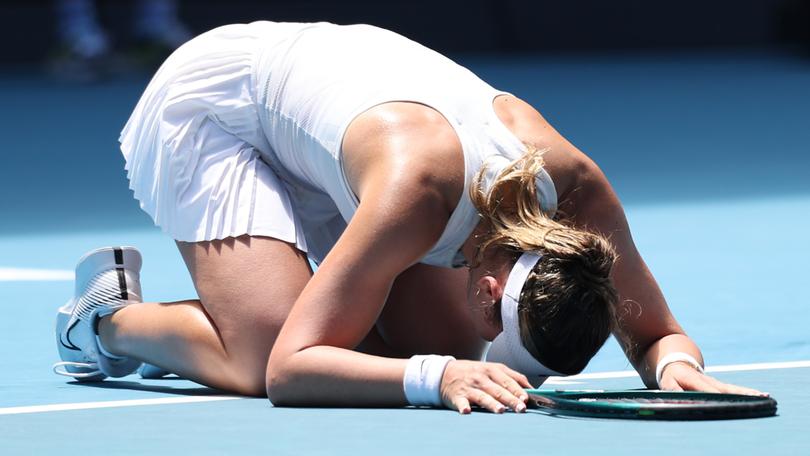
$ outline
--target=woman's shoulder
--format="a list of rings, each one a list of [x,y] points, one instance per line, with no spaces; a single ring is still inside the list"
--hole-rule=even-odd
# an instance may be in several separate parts
[[[504,95],[496,98],[493,107],[497,115],[504,125],[521,141],[535,149],[543,151],[544,168],[554,183],[557,194],[561,203],[571,195],[574,190],[584,188],[583,184],[596,174],[601,174],[596,164],[559,132],[543,117],[541,113],[528,103],[511,95]]]
[[[525,143],[531,143],[540,141],[552,131],[555,131],[542,115],[535,108],[525,101],[515,96],[508,94],[497,96],[493,102],[493,108],[497,116],[506,127],[517,137]]]
[[[343,165],[347,178],[358,195],[363,182],[370,175],[384,175],[405,185],[417,196],[429,192],[440,192],[453,209],[457,203],[464,187],[464,158],[461,143],[452,126],[439,112],[423,104],[408,102],[392,102],[376,106],[357,117],[346,132],[343,145]]]

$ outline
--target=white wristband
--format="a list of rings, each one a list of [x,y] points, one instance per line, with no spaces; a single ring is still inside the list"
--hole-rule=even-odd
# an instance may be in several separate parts
[[[441,406],[442,404],[440,389],[442,378],[446,367],[449,362],[456,359],[451,356],[427,355],[415,355],[408,360],[403,381],[404,391],[407,400],[410,405],[417,406]]]
[[[685,362],[701,373],[705,371],[695,358],[688,354],[683,352],[674,352],[666,355],[658,362],[656,369],[656,381],[659,387],[661,383],[663,371],[668,365],[677,362]]]

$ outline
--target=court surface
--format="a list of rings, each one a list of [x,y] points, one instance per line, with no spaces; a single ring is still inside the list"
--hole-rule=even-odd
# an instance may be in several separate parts
[[[143,286],[146,300],[170,300],[194,297],[194,291],[172,241],[155,229],[130,196],[115,138],[147,80],[141,76],[90,87],[60,84],[26,72],[1,74],[0,253],[0,342],[4,360],[0,375],[0,440],[3,454],[142,454],[146,453],[399,454],[625,454],[644,451],[659,454],[810,454],[807,425],[810,421],[810,303],[806,291],[810,242],[810,63],[784,55],[714,52],[699,54],[551,57],[457,57],[495,86],[521,96],[538,108],[558,129],[602,166],[625,204],[637,244],[660,283],[677,318],[703,350],[707,363],[720,379],[770,392],[780,402],[777,418],[700,423],[638,422],[560,418],[540,413],[460,416],[448,410],[274,408],[267,400],[236,398],[181,379],[143,380],[135,376],[88,385],[69,382],[51,373],[50,365],[57,360],[52,326],[56,308],[71,296],[73,263],[87,250],[104,245],[136,245],[144,254]],[[580,377],[552,380],[546,387],[576,389],[638,388],[642,386],[614,342],[610,341]]]

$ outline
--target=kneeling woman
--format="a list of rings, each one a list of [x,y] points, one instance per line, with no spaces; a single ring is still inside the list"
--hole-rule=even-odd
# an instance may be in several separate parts
[[[525,410],[527,375],[566,375],[580,372],[613,331],[648,387],[752,393],[702,375],[701,353],[673,318],[654,279],[635,248],[620,203],[598,167],[562,137],[532,107],[512,95],[498,91],[452,61],[397,34],[374,27],[258,22],[220,27],[194,39],[175,52],[152,79],[120,137],[130,184],[143,209],[177,242],[200,299],[173,303],[140,303],[137,275],[141,260],[133,248],[97,251],[80,263],[76,298],[63,310],[59,338],[65,373],[87,378],[128,375],[144,361],[206,385],[248,395],[268,395],[275,405],[446,405],[466,414],[474,404],[494,411]],[[641,311],[627,312],[623,303],[637,303]],[[495,340],[486,360],[479,361],[490,340]],[[314,274],[309,267],[308,256],[320,265]]]

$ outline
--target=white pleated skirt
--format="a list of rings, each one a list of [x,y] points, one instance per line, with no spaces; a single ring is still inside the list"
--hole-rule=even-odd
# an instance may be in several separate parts
[[[195,38],[174,52],[153,77],[124,128],[119,139],[131,190],[143,210],[151,216],[157,226],[178,241],[194,242],[246,235],[267,236],[298,245],[299,249],[306,251],[306,241],[284,184],[262,157],[261,149],[269,147],[260,127],[256,100],[254,69],[260,50],[266,50],[296,30],[294,26],[260,27],[255,24],[237,24],[220,27]]]

